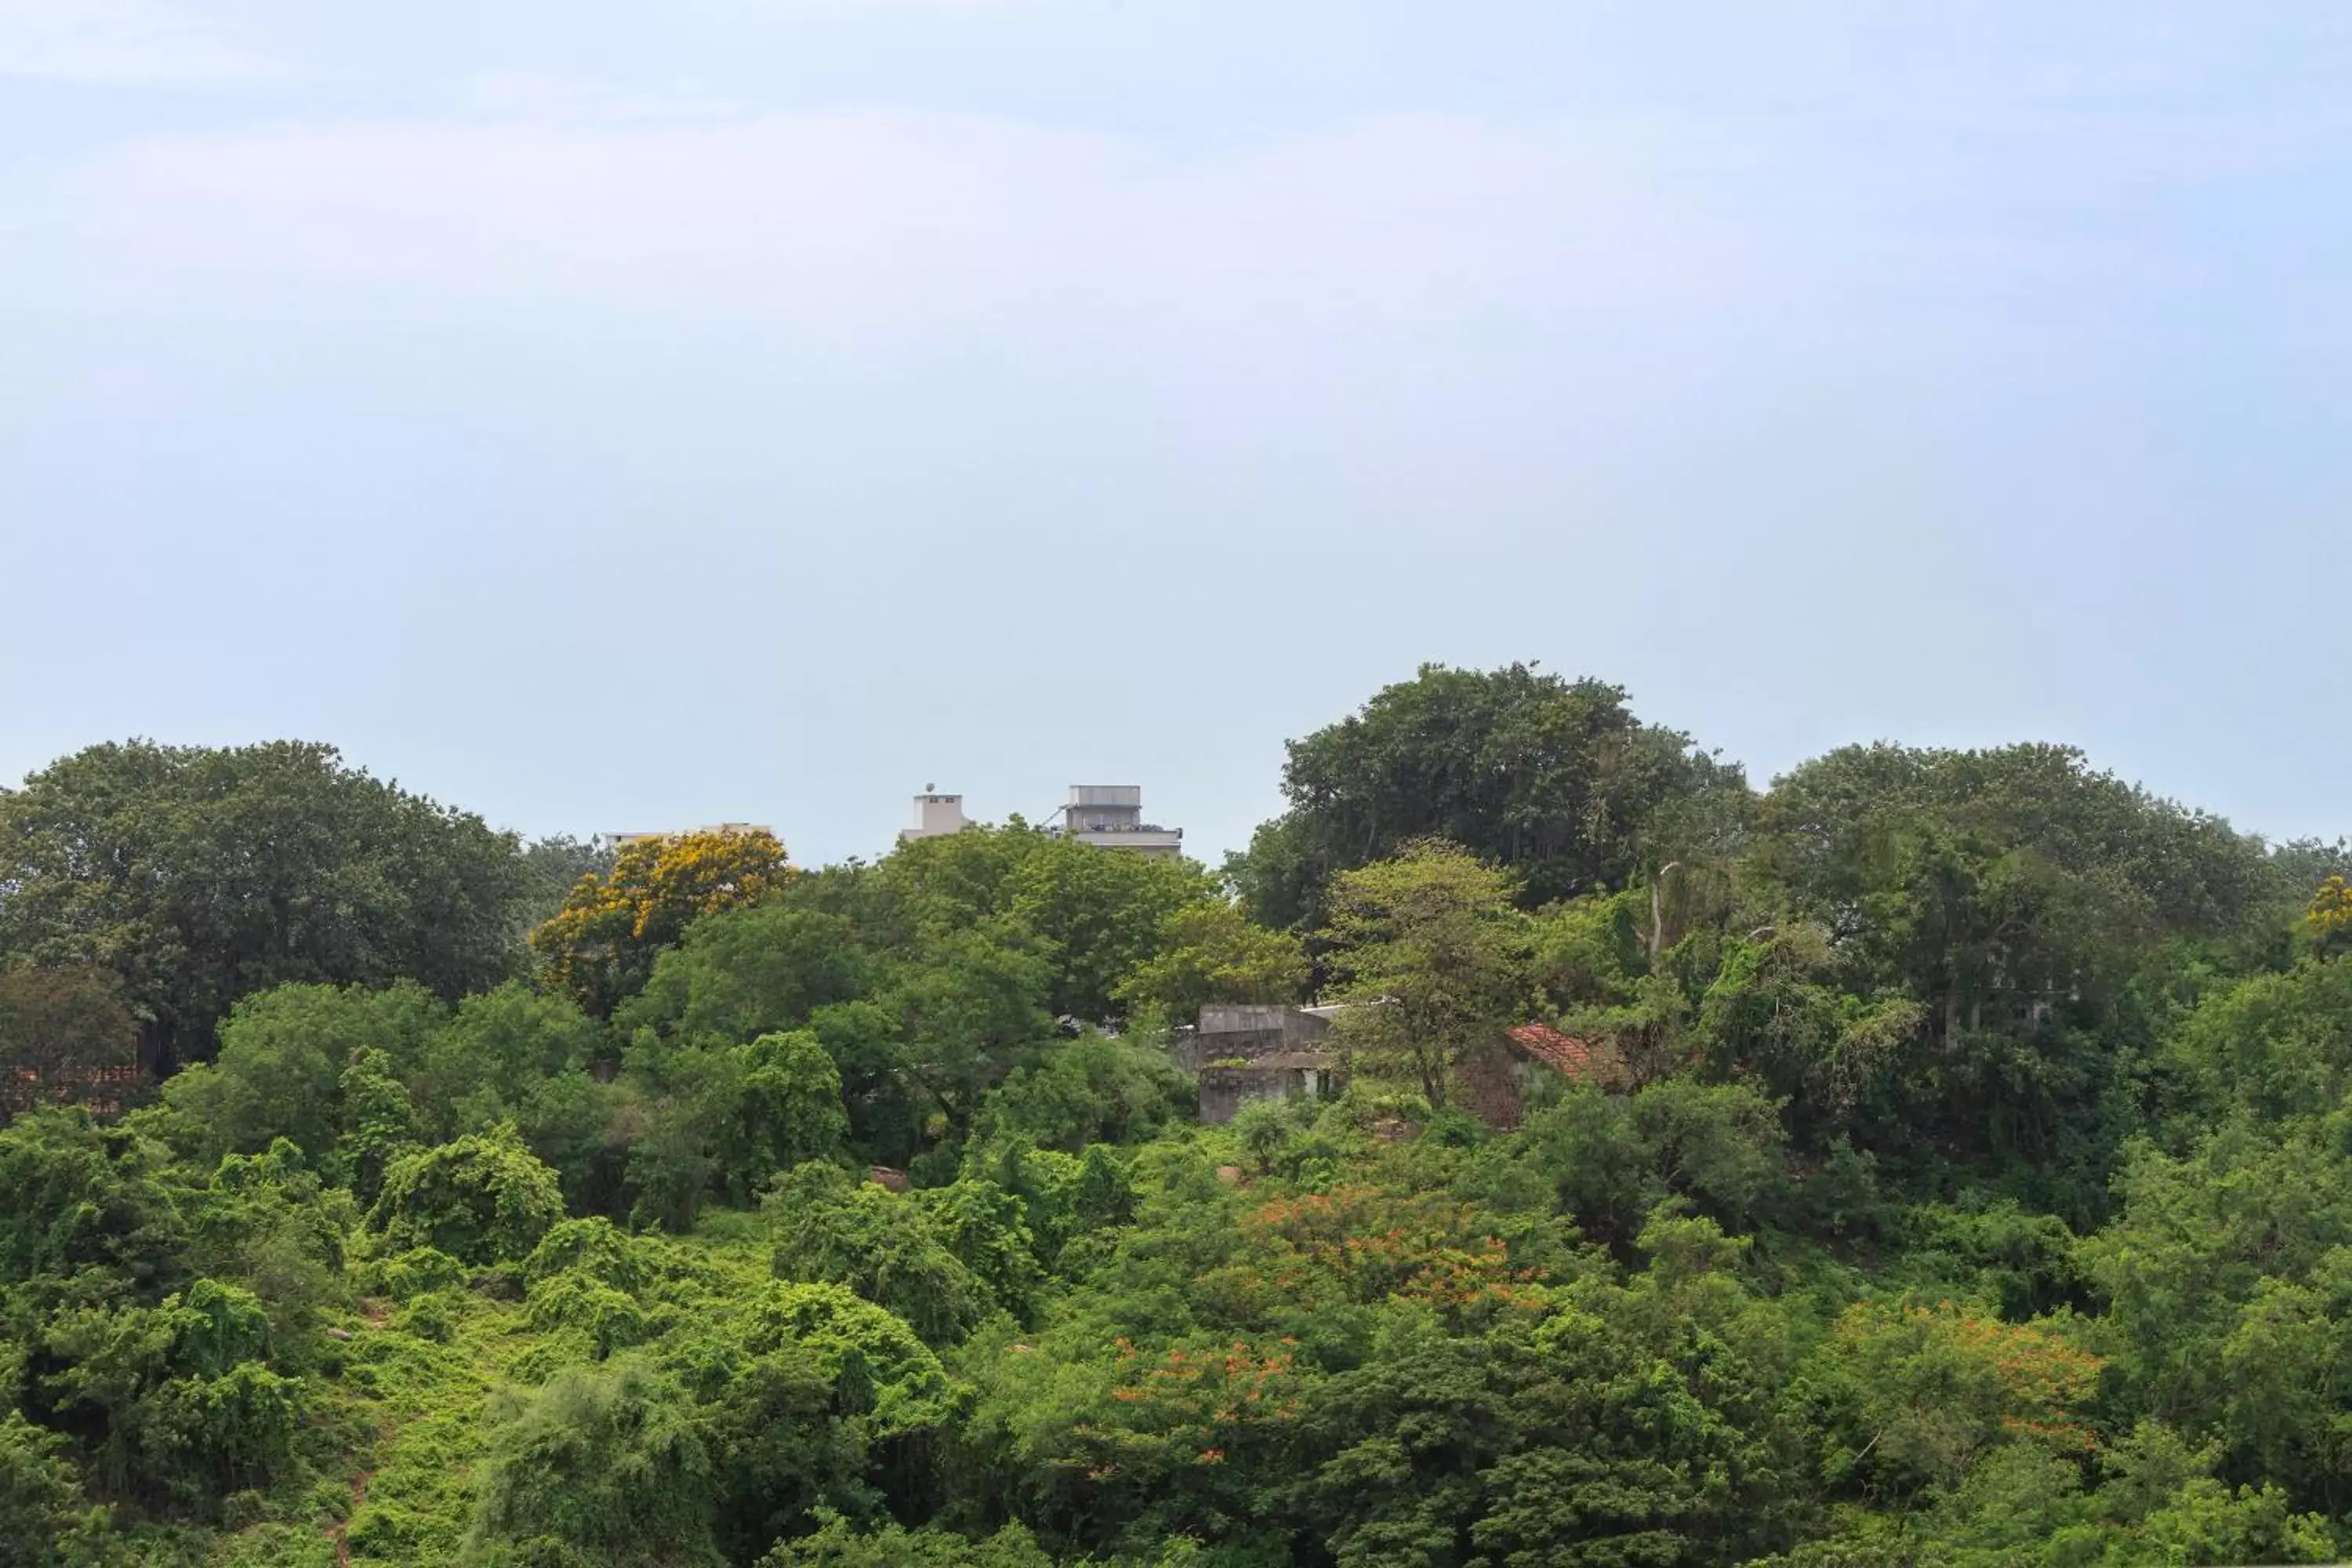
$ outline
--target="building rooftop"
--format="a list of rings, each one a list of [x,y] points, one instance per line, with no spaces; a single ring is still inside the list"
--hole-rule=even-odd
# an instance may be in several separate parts
[[[1527,1023],[1508,1028],[1505,1033],[1516,1048],[1575,1080],[1605,1081],[1622,1076],[1622,1068],[1613,1048],[1580,1040],[1543,1023]]]

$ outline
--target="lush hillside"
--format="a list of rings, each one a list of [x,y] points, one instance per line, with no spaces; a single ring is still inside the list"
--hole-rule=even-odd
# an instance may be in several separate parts
[[[1762,789],[1598,683],[1431,668],[1292,748],[1285,812],[1219,875],[1003,827],[907,845],[878,862],[803,869],[764,835],[687,837],[601,858],[563,839],[526,847],[302,745],[215,752],[109,745],[58,763],[0,802],[0,1563],[1039,1565],[2098,1565],[2330,1561],[2352,1538],[2352,905],[2331,848],[2271,846],[2109,777],[2065,749],[1836,751]],[[1170,1044],[1205,1004],[1339,999],[1348,1088],[1202,1127]],[[1623,1084],[1547,1079],[1514,1129],[1465,1111],[1463,1063],[1512,1023],[1548,1021],[1623,1068]]]

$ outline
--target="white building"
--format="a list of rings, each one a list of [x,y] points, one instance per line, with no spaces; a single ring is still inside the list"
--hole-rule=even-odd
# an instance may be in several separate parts
[[[1143,854],[1171,859],[1181,854],[1181,830],[1143,821],[1141,786],[1073,784],[1055,831],[1093,846]]]
[[[964,813],[961,795],[932,793],[927,784],[927,792],[914,796],[915,821],[913,826],[900,830],[898,837],[901,843],[957,834],[971,825]]]

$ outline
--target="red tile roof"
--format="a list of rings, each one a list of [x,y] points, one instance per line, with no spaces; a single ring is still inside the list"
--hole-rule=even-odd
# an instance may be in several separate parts
[[[1590,1076],[1598,1070],[1591,1046],[1542,1023],[1528,1023],[1508,1028],[1506,1033],[1515,1047],[1574,1079]]]

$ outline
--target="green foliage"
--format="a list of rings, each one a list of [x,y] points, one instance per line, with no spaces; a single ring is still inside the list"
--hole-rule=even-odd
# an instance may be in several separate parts
[[[1683,1079],[1651,1085],[1631,1100],[1633,1131],[1650,1163],[1670,1194],[1686,1199],[1720,1223],[1748,1227],[1774,1215],[1784,1201],[1789,1179],[1783,1157],[1784,1133],[1776,1105],[1742,1084],[1707,1085]]]
[[[878,867],[860,912],[869,931],[898,948],[977,928],[1022,933],[1043,962],[1041,1004],[1054,1015],[1097,1022],[1118,1015],[1118,991],[1128,976],[1161,950],[1168,921],[1181,910],[1212,901],[1213,883],[1190,862],[1122,854],[1102,854],[1074,839],[1056,837],[1016,823],[1003,828],[982,828],[904,844]]]
[[[526,1301],[528,1318],[532,1327],[546,1332],[576,1334],[600,1360],[647,1340],[651,1331],[646,1312],[632,1295],[584,1272],[565,1271],[550,1275],[530,1284]]]
[[[848,920],[780,900],[719,912],[692,923],[678,946],[660,953],[646,988],[623,1009],[620,1021],[626,1027],[649,1026],[693,1038],[730,1044],[803,1027],[821,1007],[857,999],[871,988],[871,963]]]
[[[1320,889],[1337,875],[1400,852],[1418,838],[1443,837],[1513,871],[1530,907],[1598,889],[1622,888],[1644,867],[1664,864],[1714,816],[1738,816],[1748,793],[1738,772],[1694,749],[1686,736],[1643,724],[1627,708],[1623,689],[1589,679],[1573,682],[1517,664],[1488,673],[1423,665],[1413,679],[1382,689],[1356,715],[1290,744],[1282,784],[1291,809],[1259,831],[1234,872],[1254,916],[1270,925],[1310,929],[1327,921]]]
[[[685,1398],[646,1364],[625,1360],[602,1370],[569,1369],[529,1398],[509,1404],[491,1438],[467,1554],[476,1562],[554,1568],[671,1568],[723,1562],[715,1544],[716,1486],[707,1448]]]
[[[655,1269],[644,1255],[646,1248],[602,1216],[562,1221],[550,1228],[524,1261],[524,1277],[533,1286],[560,1273],[572,1272],[625,1290],[638,1290],[650,1281]]]
[[[818,1358],[798,1344],[785,1342],[733,1366],[725,1384],[702,1410],[702,1429],[713,1457],[719,1498],[719,1535],[730,1562],[748,1562],[768,1542],[800,1527],[812,1510],[831,1504],[865,1504],[871,1497],[857,1478],[866,1452],[854,1407],[863,1406],[867,1394],[861,1363],[828,1373]]]
[[[589,1064],[599,1053],[601,1035],[568,998],[539,994],[520,981],[461,1001],[449,1021],[426,1038],[419,1065],[427,1091],[428,1128],[436,1141],[457,1135],[461,1130],[527,1116],[541,1083]]]
[[[1040,1050],[1032,1065],[1015,1069],[983,1100],[974,1119],[973,1144],[982,1149],[1009,1140],[1076,1154],[1094,1142],[1139,1142],[1182,1116],[1193,1097],[1192,1083],[1160,1048],[1089,1032]]]
[[[266,1311],[252,1292],[205,1279],[152,1306],[84,1307],[60,1314],[48,1325],[40,1348],[57,1369],[41,1379],[37,1394],[43,1406],[69,1421],[95,1423],[99,1430],[94,1468],[103,1489],[112,1496],[139,1496],[194,1510],[236,1489],[264,1481],[288,1463],[304,1404],[299,1383],[268,1369],[272,1333]]]
[[[1008,877],[1009,914],[1042,941],[1054,968],[1045,1005],[1055,1016],[1098,1021],[1118,1016],[1117,994],[1127,979],[1167,943],[1170,921],[1183,910],[1208,902],[1213,884],[1189,861],[1121,853],[1105,854],[1074,838],[1046,838],[1031,843]]]
[[[1011,1062],[1034,1049],[1054,1032],[1045,1005],[1053,980],[1053,966],[1032,944],[1012,933],[966,930],[924,940],[897,969],[879,1004],[897,1019],[904,1040],[903,1070],[923,1097],[956,1129],[967,1122],[981,1095]]]
[[[27,1422],[21,1413],[11,1410],[0,1415],[0,1563],[11,1568],[59,1568],[68,1561],[65,1547],[72,1537],[92,1531],[91,1511],[81,1495],[75,1469],[65,1455],[65,1439]]]
[[[1206,1003],[1285,1003],[1297,1000],[1306,991],[1310,971],[1304,946],[1296,935],[1255,925],[1239,903],[1196,900],[1167,914],[1157,934],[1157,953],[1134,964],[1113,994],[1133,1013],[1171,1024],[1191,1024]]]
[[[909,1531],[892,1523],[871,1532],[856,1531],[843,1516],[832,1514],[813,1536],[780,1542],[761,1563],[760,1568],[1053,1568],[1053,1559],[1039,1548],[1032,1532],[1016,1523],[980,1542],[940,1531]]]
[[[803,1165],[784,1177],[767,1201],[775,1239],[774,1268],[779,1279],[838,1283],[902,1318],[929,1344],[952,1343],[1001,1304],[987,1284],[949,1245],[930,1213],[910,1197],[855,1182],[827,1166]]]
[[[1473,1052],[1496,1047],[1504,1028],[1524,1019],[1530,992],[1523,927],[1510,908],[1510,879],[1448,843],[1420,840],[1396,858],[1342,874],[1330,887],[1331,925],[1326,933],[1354,1006],[1339,1019],[1335,1032],[1360,1070],[1402,1079],[1420,1090],[1433,1107],[1444,1107],[1456,1068]]]
[[[1026,1222],[1026,1206],[1015,1194],[986,1180],[963,1179],[943,1187],[920,1190],[912,1195],[930,1233],[975,1277],[996,1306],[1025,1319],[1033,1310],[1039,1274],[1033,1235]]]
[[[121,1293],[151,1300],[185,1276],[186,1224],[174,1193],[165,1184],[168,1152],[129,1127],[102,1127],[79,1109],[35,1112],[0,1129],[0,1285],[7,1290],[11,1315],[37,1316],[38,1303]]]
[[[392,1161],[419,1146],[420,1120],[406,1088],[394,1077],[392,1059],[384,1051],[364,1047],[352,1052],[338,1079],[340,1135],[334,1163],[345,1175],[354,1194],[372,1202]]]
[[[940,1424],[952,1414],[952,1390],[937,1355],[912,1331],[908,1321],[859,1297],[847,1288],[832,1284],[786,1283],[769,1286],[751,1301],[746,1321],[746,1344],[756,1353],[768,1354],[793,1345],[811,1357],[819,1375],[831,1386],[858,1382],[863,1389],[856,1401],[878,1435],[896,1436]]]
[[[460,1287],[466,1279],[466,1267],[449,1254],[426,1247],[366,1260],[355,1271],[355,1282],[361,1289],[404,1303],[426,1293]]]
[[[521,858],[528,880],[528,890],[523,902],[522,922],[526,929],[534,928],[554,916],[583,877],[609,875],[614,858],[609,853],[570,836],[558,834],[532,840],[522,849]]]
[[[1975,753],[1854,748],[1800,766],[1764,796],[1595,684],[1433,669],[1294,750],[1291,809],[1234,868],[1236,904],[1190,866],[1103,852],[1013,823],[806,874],[740,841],[659,846],[609,867],[559,843],[521,862],[557,916],[540,992],[505,968],[326,952],[399,908],[299,828],[285,868],[245,864],[280,795],[334,816],[285,780],[191,793],[165,776],[215,753],[60,763],[104,843],[159,857],[148,887],[0,886],[0,1048],[17,1075],[0,1161],[0,1559],[56,1568],[692,1563],[1419,1568],[2095,1565],[2330,1560],[2352,1536],[2352,1014],[2337,851],[2262,846],[2041,746]],[[1165,1041],[1207,1001],[1297,1000],[1311,978],[1349,1001],[1337,1040],[1356,1073],[1336,1098],[1252,1104],[1228,1127],[1202,1127]],[[218,1059],[181,1072],[150,1108],[111,1093],[61,1110],[176,975],[220,976]],[[52,780],[13,853],[39,863],[73,835]],[[1542,1016],[1570,1038],[1506,1046],[1503,1027]],[[382,953],[424,952],[439,936],[393,931]]]
[[[788,883],[793,874],[782,844],[763,829],[740,832],[719,830],[639,840],[623,846],[608,870],[585,874],[572,888],[555,914],[530,933],[551,983],[600,1019],[645,987],[661,953],[677,942],[697,918],[756,903]]]
[[[502,1124],[486,1132],[416,1152],[395,1161],[386,1173],[381,1195],[366,1218],[368,1227],[389,1250],[432,1247],[473,1266],[525,1258],[564,1213],[555,1173],[524,1147],[511,1125]]]
[[[1786,1217],[1800,1198],[1785,1157],[1785,1137],[1772,1104],[1744,1085],[1712,1085],[1675,1079],[1620,1098],[1589,1088],[1571,1090],[1529,1116],[1521,1130],[1491,1146],[1460,1177],[1461,1188],[1500,1209],[1554,1211],[1570,1217],[1591,1238],[1626,1247],[1662,1203],[1693,1208],[1728,1227],[1746,1230]]]
[[[373,1049],[384,1058],[373,1070],[384,1077],[420,1061],[426,1038],[445,1019],[441,1005],[425,989],[405,981],[383,990],[316,984],[289,984],[261,993],[241,1002],[221,1029],[217,1060],[186,1068],[166,1084],[165,1103],[203,1126],[215,1150],[254,1152],[278,1138],[288,1138],[316,1160],[325,1161],[347,1129],[340,1083],[355,1053]],[[349,1122],[379,1136],[391,1102],[361,1082]]]
[[[530,884],[513,839],[465,815],[343,766],[333,747],[290,742],[222,751],[135,742],[94,746],[29,776],[20,791],[0,795],[0,951],[104,964],[121,977],[131,1004],[147,1018],[156,1053],[170,1061],[207,1056],[215,1025],[243,995],[286,982],[383,984],[404,977],[446,997],[493,982],[511,971],[513,937]]]
[[[2325,1115],[2340,1106],[2352,1084],[2352,964],[2339,961],[2306,962],[2287,973],[2253,975],[2207,998],[2181,1023],[2160,1058],[2198,1121],[2208,1121],[2237,1110],[2268,1122]]]
[[[58,1101],[120,1099],[122,1088],[107,1086],[100,1076],[131,1068],[136,1058],[136,1025],[115,973],[94,963],[40,963],[23,957],[0,959],[0,1116]]]
[[[644,1041],[630,1056],[636,1080],[656,1089],[646,1131],[630,1151],[628,1171],[635,1222],[685,1230],[706,1198],[716,1194],[738,1204],[752,1201],[775,1174],[805,1162],[839,1159],[851,1133],[838,1069],[817,1034],[805,1030],[763,1037],[741,1047],[710,1049]]]
[[[739,1189],[748,1192],[764,1185],[771,1175],[806,1162],[829,1160],[844,1152],[849,1131],[840,1073],[817,1036],[804,1032],[765,1035],[736,1051],[741,1075],[722,1164]]]

